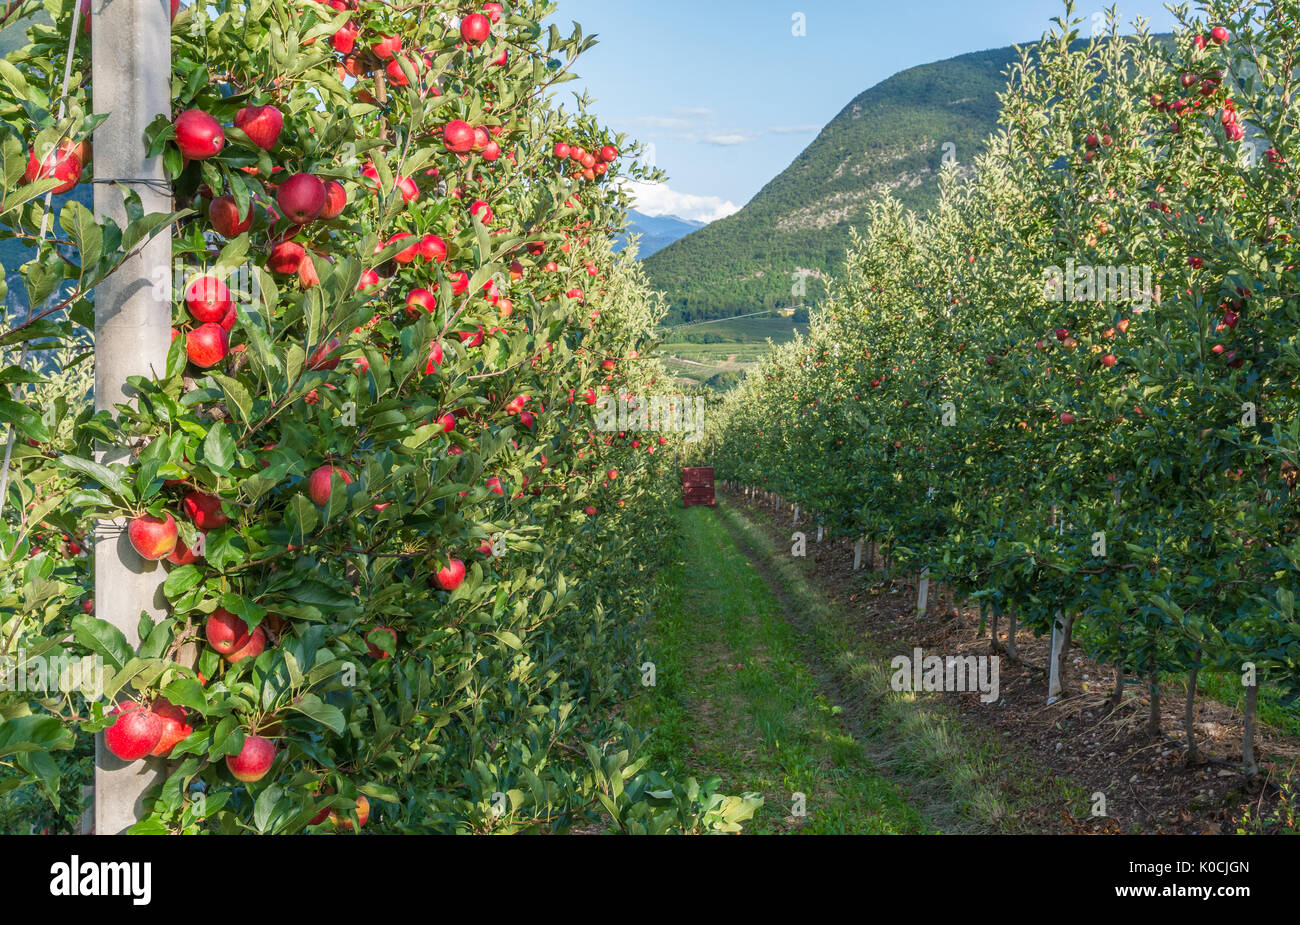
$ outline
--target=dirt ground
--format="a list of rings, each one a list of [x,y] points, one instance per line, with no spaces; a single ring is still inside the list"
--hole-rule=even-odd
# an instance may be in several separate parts
[[[1000,664],[1000,706],[994,711],[981,702],[979,692],[924,694],[954,703],[968,723],[986,728],[1028,749],[1036,761],[1090,792],[1108,794],[1108,816],[1075,818],[1066,810],[1046,808],[1034,827],[1043,832],[1086,833],[1231,834],[1247,809],[1253,817],[1276,806],[1279,792],[1276,781],[1296,771],[1300,742],[1261,725],[1256,733],[1256,752],[1262,775],[1251,781],[1236,768],[1241,759],[1242,713],[1237,709],[1199,696],[1194,717],[1199,760],[1190,764],[1183,739],[1184,685],[1173,683],[1161,688],[1161,736],[1153,739],[1146,730],[1149,705],[1145,684],[1127,684],[1122,706],[1112,711],[1108,702],[1114,689],[1115,671],[1071,650],[1070,691],[1057,704],[1045,705],[1050,639],[1021,630],[1016,637],[1017,658],[1002,657]],[[946,655],[990,654],[991,642],[987,628],[980,637],[978,607],[951,607],[948,595],[931,586],[931,612],[923,621],[916,618],[917,589],[914,582],[883,578],[879,572],[853,571],[853,540],[828,538],[819,544],[803,519],[808,538],[804,575],[835,606],[842,609],[874,645],[884,651],[910,653],[914,647]],[[771,504],[749,503],[741,494],[725,492],[726,500],[763,528],[778,546],[789,544],[789,506],[776,527]],[[1004,619],[999,639],[1003,647],[1008,642]]]

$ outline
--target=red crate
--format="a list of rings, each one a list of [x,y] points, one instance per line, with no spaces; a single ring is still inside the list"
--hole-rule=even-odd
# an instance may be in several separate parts
[[[714,475],[712,467],[682,467],[682,497],[684,507],[699,505],[716,506],[716,501],[714,491]]]

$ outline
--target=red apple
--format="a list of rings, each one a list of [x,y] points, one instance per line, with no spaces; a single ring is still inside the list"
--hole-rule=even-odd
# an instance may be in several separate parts
[[[371,51],[377,57],[383,59],[388,59],[393,57],[400,52],[402,43],[400,37],[396,36],[382,36],[380,40],[371,44]]]
[[[236,779],[245,782],[254,782],[263,778],[270,769],[275,757],[275,746],[268,740],[256,735],[246,735],[242,749],[238,755],[226,755],[226,762],[229,770]]]
[[[424,288],[416,288],[409,293],[406,300],[406,309],[409,316],[418,317],[422,311],[431,314],[437,310],[437,300],[434,293]]]
[[[404,203],[410,203],[419,198],[419,189],[415,180],[411,177],[402,177],[397,181],[396,186]]]
[[[443,414],[437,419],[437,423],[440,424],[445,432],[451,432],[455,429],[456,423],[456,418],[452,413],[448,412]]]
[[[433,374],[443,361],[444,353],[442,346],[439,342],[435,341],[430,346],[427,357],[425,373],[427,375]]]
[[[306,254],[300,263],[298,271],[298,277],[301,285],[304,289],[319,285],[320,281],[315,264],[312,259],[310,254]]]
[[[367,638],[375,633],[385,633],[391,636],[395,649],[398,639],[396,631],[389,627],[380,625],[373,628],[367,635]],[[390,654],[374,645],[367,639],[367,645],[368,653],[371,657],[381,659],[388,658]]]
[[[44,158],[38,158],[34,150],[30,155],[23,179],[23,183],[31,183],[41,179],[54,179],[62,181],[52,189],[54,193],[59,194],[67,192],[78,184],[83,170],[83,162],[76,152],[75,146],[65,143],[45,154]]]
[[[264,651],[266,643],[265,631],[260,624],[250,632],[245,643],[234,651],[225,655],[226,660],[232,665],[246,658],[254,658]]]
[[[422,69],[423,59],[402,56],[395,57],[386,65],[385,70],[390,82],[397,87],[409,86],[409,81],[401,66],[401,61],[405,60],[409,62],[413,71],[418,74]]]
[[[229,517],[223,512],[221,498],[195,491],[190,491],[185,496],[182,503],[185,511],[198,529],[204,532],[222,527],[229,522]]]
[[[477,200],[470,206],[470,215],[478,218],[485,225],[491,224],[494,214],[488,203],[483,200]]]
[[[227,332],[217,323],[205,323],[190,332],[186,338],[186,350],[190,362],[201,368],[209,368],[218,364],[226,357],[229,347]]]
[[[415,258],[419,252],[420,248],[420,242],[416,241],[393,255],[392,259],[397,262],[403,264],[410,264]],[[405,239],[413,237],[410,233],[404,232],[399,232],[388,239],[384,246],[387,247],[395,243],[404,242]]]
[[[467,45],[474,46],[480,45],[490,36],[491,28],[491,22],[488,17],[480,13],[476,13],[465,16],[461,21],[460,30],[461,37]]]
[[[224,237],[229,238],[235,237],[250,229],[253,222],[253,212],[251,202],[246,217],[240,219],[234,197],[230,195],[224,195],[213,199],[209,206],[208,217],[215,231]]]
[[[201,160],[212,156],[221,151],[225,143],[224,131],[218,121],[205,111],[197,109],[189,109],[177,116],[174,123],[177,144],[184,156],[192,160]]]
[[[462,120],[453,120],[445,126],[443,135],[445,148],[454,153],[467,153],[472,150],[475,142],[474,128],[468,123]]]
[[[206,274],[194,278],[185,289],[184,302],[192,317],[202,323],[220,323],[227,313],[233,306],[233,300],[229,289],[226,284],[214,276]]]
[[[354,23],[350,21],[331,36],[331,44],[335,51],[344,55],[349,55],[354,51],[357,38],[359,34],[359,27]]]
[[[110,714],[116,717],[113,723],[104,729],[104,742],[110,752],[122,761],[134,761],[149,755],[159,743],[164,731],[163,718],[135,703],[124,703],[117,706]]]
[[[243,131],[252,143],[265,150],[270,150],[277,142],[283,128],[284,120],[282,112],[272,105],[242,107],[235,116],[235,126]]]
[[[198,553],[188,547],[182,538],[178,537],[177,542],[173,551],[166,556],[166,560],[177,565],[182,565],[191,564],[198,561],[201,557]]]
[[[271,272],[279,274],[290,274],[298,272],[306,253],[304,248],[298,243],[291,241],[285,241],[273,246],[267,261],[267,267]]]
[[[128,538],[133,548],[142,558],[152,561],[158,561],[164,558],[174,550],[179,534],[175,521],[169,512],[162,518],[149,515],[144,515],[134,518],[128,526]]]
[[[446,243],[442,238],[434,234],[426,234],[421,239],[419,247],[419,254],[423,259],[438,262],[445,262],[448,251]]]
[[[211,647],[222,655],[227,655],[240,649],[248,643],[250,636],[247,624],[243,619],[219,606],[214,610],[205,623],[205,637]]]
[[[317,176],[307,173],[297,173],[282,183],[277,190],[277,201],[286,218],[297,224],[302,224],[316,219],[325,207],[326,201],[326,193],[324,185]]]
[[[340,357],[336,355],[340,347],[340,342],[338,338],[332,338],[328,341],[318,346],[307,361],[308,368],[312,370],[333,370],[339,365]]]
[[[344,210],[347,204],[347,195],[345,187],[335,179],[324,182],[325,198],[324,205],[318,217],[322,220],[330,220],[340,215]]]
[[[466,571],[464,563],[459,559],[451,558],[446,566],[438,569],[436,573],[436,581],[441,588],[448,591],[454,591],[463,582]]]
[[[175,705],[166,699],[159,697],[152,705],[152,712],[161,719],[162,729],[160,740],[151,753],[155,757],[168,757],[175,745],[190,735],[194,728],[187,723],[187,714],[184,708]]]
[[[315,504],[319,506],[324,506],[328,504],[331,497],[333,485],[333,479],[336,475],[344,485],[352,484],[353,478],[347,471],[341,467],[329,465],[322,465],[313,471],[309,478],[308,489],[309,494]]]

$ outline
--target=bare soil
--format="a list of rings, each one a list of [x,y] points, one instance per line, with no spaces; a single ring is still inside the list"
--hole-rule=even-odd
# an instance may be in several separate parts
[[[1145,685],[1128,684],[1120,708],[1109,708],[1116,672],[1072,650],[1069,658],[1071,690],[1054,705],[1045,705],[1051,639],[1021,630],[1016,637],[1016,659],[1000,653],[1000,700],[995,709],[981,702],[979,692],[921,694],[943,699],[957,708],[966,723],[1002,737],[1029,751],[1035,763],[1075,783],[1086,793],[1106,794],[1106,816],[1075,818],[1067,808],[1044,806],[1033,827],[1044,832],[1091,834],[1230,834],[1248,809],[1253,817],[1276,806],[1279,779],[1296,771],[1300,742],[1260,724],[1255,737],[1260,776],[1250,780],[1239,769],[1243,718],[1239,708],[1198,697],[1194,718],[1199,761],[1188,762],[1183,727],[1185,685],[1167,682],[1161,689],[1161,736],[1153,738],[1147,731],[1149,704]],[[987,628],[980,636],[978,607],[954,606],[949,595],[931,584],[931,612],[918,621],[916,583],[853,567],[853,540],[844,538],[817,541],[803,514],[800,528],[808,532],[807,556],[802,565],[806,579],[881,651],[911,655],[914,648],[945,655],[990,654],[992,642]],[[770,503],[750,503],[741,493],[725,492],[726,500],[767,533],[779,549],[790,542],[790,508],[784,504],[777,523]],[[1005,618],[998,639],[1004,649],[1008,641]],[[776,588],[770,570],[764,569],[765,578]]]

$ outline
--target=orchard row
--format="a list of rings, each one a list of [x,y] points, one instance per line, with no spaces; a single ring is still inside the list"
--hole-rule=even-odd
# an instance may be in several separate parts
[[[777,349],[728,399],[707,446],[720,477],[777,492],[843,534],[879,542],[900,567],[950,584],[994,615],[1054,636],[1056,675],[1067,692],[1070,644],[1116,667],[1118,691],[1127,675],[1151,684],[1153,732],[1158,726],[1160,677],[1185,672],[1192,698],[1202,669],[1239,677],[1247,719],[1245,765],[1253,770],[1251,727],[1260,685],[1292,698],[1300,692],[1300,625],[1293,594],[1300,578],[1300,412],[1300,214],[1300,101],[1292,90],[1300,49],[1295,3],[1276,3],[1239,13],[1233,4],[1210,2],[1167,43],[1143,33],[1079,41],[1075,23],[1059,26],[1012,67],[997,132],[968,183],[946,172],[939,206],[922,221],[887,197],[876,203],[842,275],[807,336]],[[1149,276],[1152,289],[1115,301],[1110,287],[1059,285],[1062,266],[1093,280],[1125,267]]]
[[[597,397],[665,394],[672,381],[646,352],[662,309],[632,256],[610,252],[628,206],[616,178],[654,178],[589,114],[556,106],[552,96],[590,40],[541,29],[550,5],[534,0],[470,5],[445,0],[412,8],[337,0],[226,0],[173,13],[173,109],[139,141],[163,159],[176,197],[172,216],[134,216],[122,233],[71,202],[51,216],[40,256],[22,269],[37,318],[7,339],[36,341],[48,359],[37,375],[7,357],[6,382],[21,384],[10,421],[19,436],[4,515],[4,638],[26,647],[100,655],[110,669],[104,700],[6,693],[6,714],[32,713],[32,748],[13,770],[53,794],[67,763],[101,729],[110,752],[161,770],[138,832],[292,832],[381,826],[387,832],[553,829],[603,818],[630,830],[698,830],[714,825],[720,798],[660,800],[647,794],[690,787],[631,767],[643,736],[613,714],[639,682],[640,634],[673,487],[675,439],[597,431]],[[46,190],[69,191],[92,165],[88,40],[77,40],[64,118],[49,61],[63,62],[74,10],[67,0],[4,72],[5,145],[27,169],[6,174],[8,230],[38,240]],[[173,304],[171,347],[161,376],[135,378],[135,402],[92,414],[74,356],[88,345],[94,285],[145,235],[162,228],[188,271]],[[99,518],[125,526],[133,566],[157,575],[165,608],[141,600],[138,648],[116,626],[88,613],[89,553],[57,538],[85,536]],[[129,463],[94,463],[94,444],[130,448]]]

